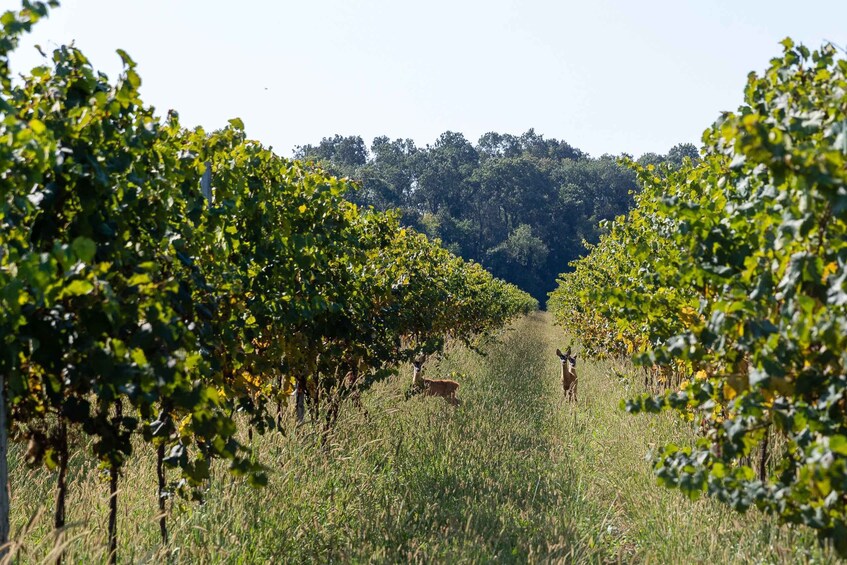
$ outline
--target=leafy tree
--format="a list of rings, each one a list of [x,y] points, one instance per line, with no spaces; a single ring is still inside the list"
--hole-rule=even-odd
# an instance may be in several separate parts
[[[630,209],[633,203],[632,195],[636,189],[635,174],[621,166],[615,157],[606,155],[598,159],[562,162],[552,173],[552,177],[559,187],[559,197],[562,203],[560,221],[561,228],[570,241],[561,243],[574,250],[568,259],[574,259],[579,255],[576,251],[582,240],[596,243],[599,233],[597,226],[601,221],[610,220]]]
[[[549,251],[543,241],[532,234],[532,228],[526,224],[520,224],[509,236],[505,242],[492,250],[493,253],[502,252],[509,256],[512,261],[519,265],[526,267],[543,264],[547,257]]]
[[[686,158],[687,158],[695,162],[699,161],[700,155],[696,146],[690,143],[685,143],[683,144],[678,144],[670,149],[667,155],[667,159],[673,167],[678,168],[682,166]]]
[[[542,136],[535,133],[534,129],[531,129],[520,136],[520,142],[523,154],[539,159],[547,158],[559,161],[567,159],[579,159],[584,157],[584,153],[563,141],[553,140],[545,140]]]
[[[344,176],[350,176],[356,168],[365,164],[368,159],[368,151],[366,145],[360,136],[346,136],[336,135],[331,138],[323,138],[317,146],[306,145],[297,147],[295,151],[295,159],[316,161],[337,174]]]
[[[365,165],[359,168],[354,176],[361,184],[361,188],[352,198],[360,204],[371,205],[380,210],[386,210],[394,208],[408,209],[411,205],[411,197],[416,180],[415,169],[416,155],[418,151],[413,141],[409,139],[403,140],[399,139],[392,141],[383,136],[375,138],[371,147],[372,159]]]
[[[480,137],[477,146],[481,159],[494,158],[513,158],[518,157],[523,153],[520,138],[510,134],[501,134],[494,132],[489,132]]]
[[[453,216],[460,216],[465,203],[472,193],[473,188],[469,180],[479,163],[479,156],[474,147],[459,133],[445,132],[424,152],[418,152],[416,165],[417,181],[412,197],[414,204],[421,210],[436,212],[444,209]]]
[[[655,167],[659,166],[667,161],[667,157],[662,155],[657,154],[652,152],[648,152],[643,154],[642,156],[638,158],[637,163],[645,168],[651,165]]]

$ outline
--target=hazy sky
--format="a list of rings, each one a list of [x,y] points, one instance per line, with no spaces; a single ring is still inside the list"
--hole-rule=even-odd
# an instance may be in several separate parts
[[[287,156],[294,147],[336,134],[362,136],[369,145],[374,136],[409,137],[422,147],[447,130],[462,132],[474,144],[485,131],[520,134],[530,128],[547,137],[559,138],[596,156],[606,153],[663,153],[678,142],[696,142],[722,110],[733,110],[740,104],[748,71],[765,69],[770,58],[780,54],[779,40],[787,36],[816,48],[825,40],[847,46],[847,1],[843,0],[674,0],[525,0],[449,1],[361,0],[240,1],[194,0],[66,0],[24,43],[11,62],[18,73],[41,63],[34,43],[47,50],[74,40],[96,67],[114,78],[121,68],[115,49],[123,48],[136,60],[143,81],[141,96],[161,113],[176,108],[186,126],[223,127],[229,118],[242,117],[249,135]],[[0,12],[20,6],[16,0],[0,0]]]

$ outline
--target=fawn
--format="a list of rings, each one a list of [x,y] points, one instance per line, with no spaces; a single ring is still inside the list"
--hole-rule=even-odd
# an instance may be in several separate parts
[[[422,362],[415,360],[413,363],[413,387],[422,383],[424,388],[424,394],[430,396],[441,396],[449,403],[455,406],[459,406],[460,402],[456,396],[456,392],[459,387],[459,383],[449,379],[421,379],[420,374],[422,366]]]
[[[562,367],[561,372],[561,376],[563,391],[565,398],[571,399],[576,403],[577,397],[577,376],[575,371],[576,363],[576,355],[572,356],[570,346],[564,354],[557,348],[556,353],[560,360]]]

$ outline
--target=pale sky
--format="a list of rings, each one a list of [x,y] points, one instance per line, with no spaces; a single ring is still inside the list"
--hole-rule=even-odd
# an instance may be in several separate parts
[[[121,67],[115,49],[124,48],[138,64],[143,99],[161,114],[176,108],[184,125],[215,129],[240,116],[249,135],[288,157],[294,148],[336,134],[362,136],[368,145],[376,135],[414,139],[419,146],[430,144],[445,130],[458,131],[475,143],[485,131],[519,134],[532,127],[545,137],[562,139],[592,155],[653,152],[664,153],[677,142],[699,143],[701,134],[724,110],[735,110],[742,101],[748,71],[761,70],[782,51],[778,42],[788,35],[814,49],[826,40],[847,46],[847,0],[640,0],[485,0],[360,0],[241,1],[195,0],[64,0],[21,46],[11,61],[17,73],[41,64],[34,43],[48,50],[73,40],[98,69],[115,78]],[[0,0],[0,12],[21,6],[17,0]]]

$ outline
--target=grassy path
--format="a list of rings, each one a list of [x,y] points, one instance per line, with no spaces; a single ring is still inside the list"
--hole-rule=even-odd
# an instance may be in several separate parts
[[[465,374],[458,393],[463,403],[457,410],[437,397],[404,398],[412,370],[378,385],[364,398],[370,417],[352,408],[344,412],[327,451],[318,447],[317,435],[309,425],[286,437],[275,434],[261,438],[256,451],[271,470],[269,487],[256,491],[218,472],[204,506],[176,502],[169,516],[172,562],[256,563],[273,562],[564,562],[723,563],[828,561],[807,532],[792,533],[755,513],[739,516],[708,500],[693,502],[655,485],[645,455],[651,447],[667,441],[688,442],[694,437],[689,425],[671,417],[633,417],[617,409],[620,400],[635,392],[610,375],[622,367],[579,361],[579,404],[563,403],[554,351],[568,342],[545,313],[517,321],[499,340],[485,347],[486,356],[456,347],[448,357],[425,368],[425,376],[436,377],[455,370]],[[123,478],[120,505],[121,560],[133,562],[161,561],[155,512],[155,476],[152,452],[134,457]],[[106,491],[95,470],[80,463],[74,471],[69,503],[71,535],[79,538],[69,545],[69,562],[103,562]],[[24,537],[23,562],[41,561],[53,545],[49,524],[52,477],[13,464],[14,523],[19,530],[39,506],[47,510]]]
[[[377,388],[370,397],[371,429],[380,431],[363,453],[351,453],[347,447],[363,423],[355,413],[343,426],[346,431],[335,437],[336,458],[352,457],[345,472],[339,473],[337,468],[314,470],[311,475],[322,474],[326,483],[346,482],[345,494],[356,493],[342,502],[321,502],[320,491],[327,492],[330,485],[307,494],[301,491],[302,517],[311,513],[314,505],[324,506],[328,521],[290,534],[300,542],[287,544],[285,552],[298,558],[332,560],[420,561],[425,562],[562,560],[578,556],[574,551],[572,520],[562,511],[574,483],[564,462],[564,445],[557,440],[565,415],[551,402],[556,390],[556,379],[538,379],[541,374],[552,376],[550,359],[540,351],[554,348],[545,319],[533,316],[518,323],[501,342],[490,345],[486,357],[461,349],[426,371],[433,377],[456,369],[467,375],[458,393],[464,404],[456,410],[439,398],[417,397],[405,403],[401,398],[409,380],[407,376]]]

